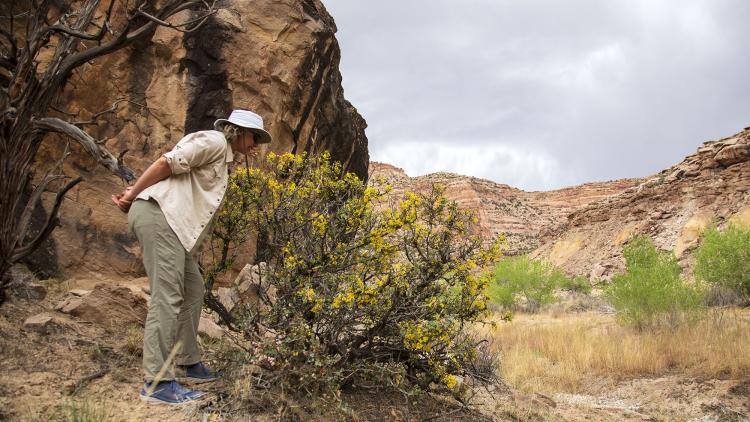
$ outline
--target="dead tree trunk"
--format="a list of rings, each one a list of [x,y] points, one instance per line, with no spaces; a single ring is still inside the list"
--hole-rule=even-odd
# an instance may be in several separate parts
[[[110,54],[140,39],[149,37],[157,26],[166,26],[182,32],[193,31],[217,11],[214,0],[165,0],[156,2],[148,0],[28,0],[4,2],[0,7],[0,305],[8,285],[8,271],[12,265],[32,253],[51,233],[58,224],[57,214],[65,193],[82,180],[77,178],[58,187],[54,205],[43,227],[33,236],[27,235],[31,212],[50,183],[62,177],[46,176],[33,190],[28,200],[24,200],[23,192],[30,190],[32,163],[47,133],[56,132],[77,142],[103,166],[126,181],[134,180],[134,173],[122,163],[122,154],[117,158],[82,129],[82,124],[71,123],[54,114],[54,105],[70,77],[76,69],[93,59]],[[182,22],[174,22],[174,16],[183,11],[192,16]],[[39,53],[43,49],[53,49],[54,54],[43,62]]]

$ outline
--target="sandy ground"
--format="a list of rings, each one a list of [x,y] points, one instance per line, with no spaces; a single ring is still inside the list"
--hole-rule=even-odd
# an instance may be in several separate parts
[[[0,420],[25,421],[68,420],[74,408],[87,403],[94,411],[109,414],[115,421],[181,421],[260,420],[430,420],[601,421],[647,420],[654,421],[750,421],[750,380],[702,380],[673,376],[651,379],[630,380],[602,390],[597,395],[553,394],[521,394],[501,385],[476,389],[468,411],[451,398],[425,395],[417,399],[395,394],[360,391],[346,393],[339,408],[323,412],[301,406],[300,412],[229,412],[216,401],[208,400],[200,405],[177,408],[146,404],[139,401],[138,393],[141,383],[140,360],[137,348],[128,342],[128,323],[104,326],[79,320],[54,310],[70,289],[79,287],[92,288],[89,280],[50,286],[47,298],[40,300],[14,298],[0,308]],[[41,313],[51,315],[54,320],[46,334],[23,329],[26,318]],[[223,390],[219,382],[204,389],[217,393]]]

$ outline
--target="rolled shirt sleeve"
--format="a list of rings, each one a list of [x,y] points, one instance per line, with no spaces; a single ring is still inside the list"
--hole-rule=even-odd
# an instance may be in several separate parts
[[[174,175],[189,173],[191,168],[196,168],[217,160],[225,155],[226,149],[226,142],[221,138],[207,136],[202,132],[195,132],[183,137],[172,150],[162,155],[166,158],[171,170]]]

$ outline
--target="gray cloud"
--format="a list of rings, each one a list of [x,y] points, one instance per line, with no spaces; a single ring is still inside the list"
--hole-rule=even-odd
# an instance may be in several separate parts
[[[449,171],[486,178],[526,189],[550,189],[589,181],[646,176],[674,164],[696,149],[701,142],[729,135],[750,124],[750,59],[746,45],[750,37],[750,3],[744,0],[571,0],[563,2],[551,0],[380,1],[326,0],[325,5],[338,23],[345,94],[368,120],[371,158],[403,167],[411,176],[437,171]]]

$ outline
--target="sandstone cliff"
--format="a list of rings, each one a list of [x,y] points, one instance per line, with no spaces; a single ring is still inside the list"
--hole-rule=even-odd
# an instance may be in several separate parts
[[[746,224],[750,223],[750,127],[730,137],[705,143],[693,154],[687,157],[680,163],[667,169],[616,195],[574,210],[562,225],[552,228],[541,240],[544,244],[534,254],[547,257],[570,273],[598,278],[607,278],[624,267],[621,250],[625,242],[637,234],[649,235],[662,250],[672,250],[685,266],[690,266],[690,250],[697,246],[701,232],[712,221],[721,226],[731,221]]]
[[[387,164],[370,162],[370,180],[373,184],[380,179],[393,186],[392,196],[401,196],[404,191],[423,191],[436,183],[444,186],[448,197],[458,202],[462,207],[475,210],[478,216],[480,229],[485,235],[492,236],[504,234],[508,243],[506,254],[513,255],[532,251],[540,245],[540,239],[549,229],[564,224],[568,215],[577,208],[598,200],[617,194],[640,183],[638,179],[630,179],[607,182],[589,183],[580,186],[545,192],[528,192],[488,180],[448,173],[436,173],[412,178],[407,176],[403,170]]]
[[[438,173],[412,178],[394,166],[378,163],[370,164],[370,181],[380,178],[394,186],[393,195],[400,196],[405,190],[420,191],[435,183],[444,184],[448,196],[466,207],[477,211],[481,229],[487,236],[505,233],[508,240],[507,254],[531,252],[533,256],[547,258],[570,274],[588,276],[592,279],[606,278],[623,269],[622,246],[636,234],[649,235],[660,249],[673,250],[685,267],[690,266],[689,251],[697,245],[702,230],[713,220],[720,225],[735,221],[750,225],[750,127],[737,134],[720,140],[703,143],[696,153],[685,158],[682,162],[648,178],[592,183],[546,192],[527,192],[490,181],[447,173]]]
[[[340,56],[335,23],[319,0],[233,0],[223,3],[225,7],[196,32],[187,34],[160,27],[153,35],[151,43],[144,43],[90,63],[72,80],[63,100],[67,112],[77,114],[79,120],[86,120],[121,99],[115,113],[106,114],[87,130],[100,139],[105,139],[107,147],[115,153],[126,149],[125,162],[139,173],[161,154],[169,149],[187,132],[211,128],[214,120],[225,116],[235,107],[250,108],[262,115],[276,142],[260,151],[293,152],[328,150],[350,170],[365,178],[369,161],[364,120],[344,97],[338,67]],[[66,174],[82,174],[86,180],[69,194],[61,213],[61,225],[47,244],[32,260],[32,266],[48,274],[57,272],[132,275],[141,273],[137,242],[127,233],[126,216],[109,203],[109,196],[123,189],[122,183],[108,174],[82,153],[73,153],[66,162]],[[38,169],[60,156],[62,142],[52,139],[38,158]]]

